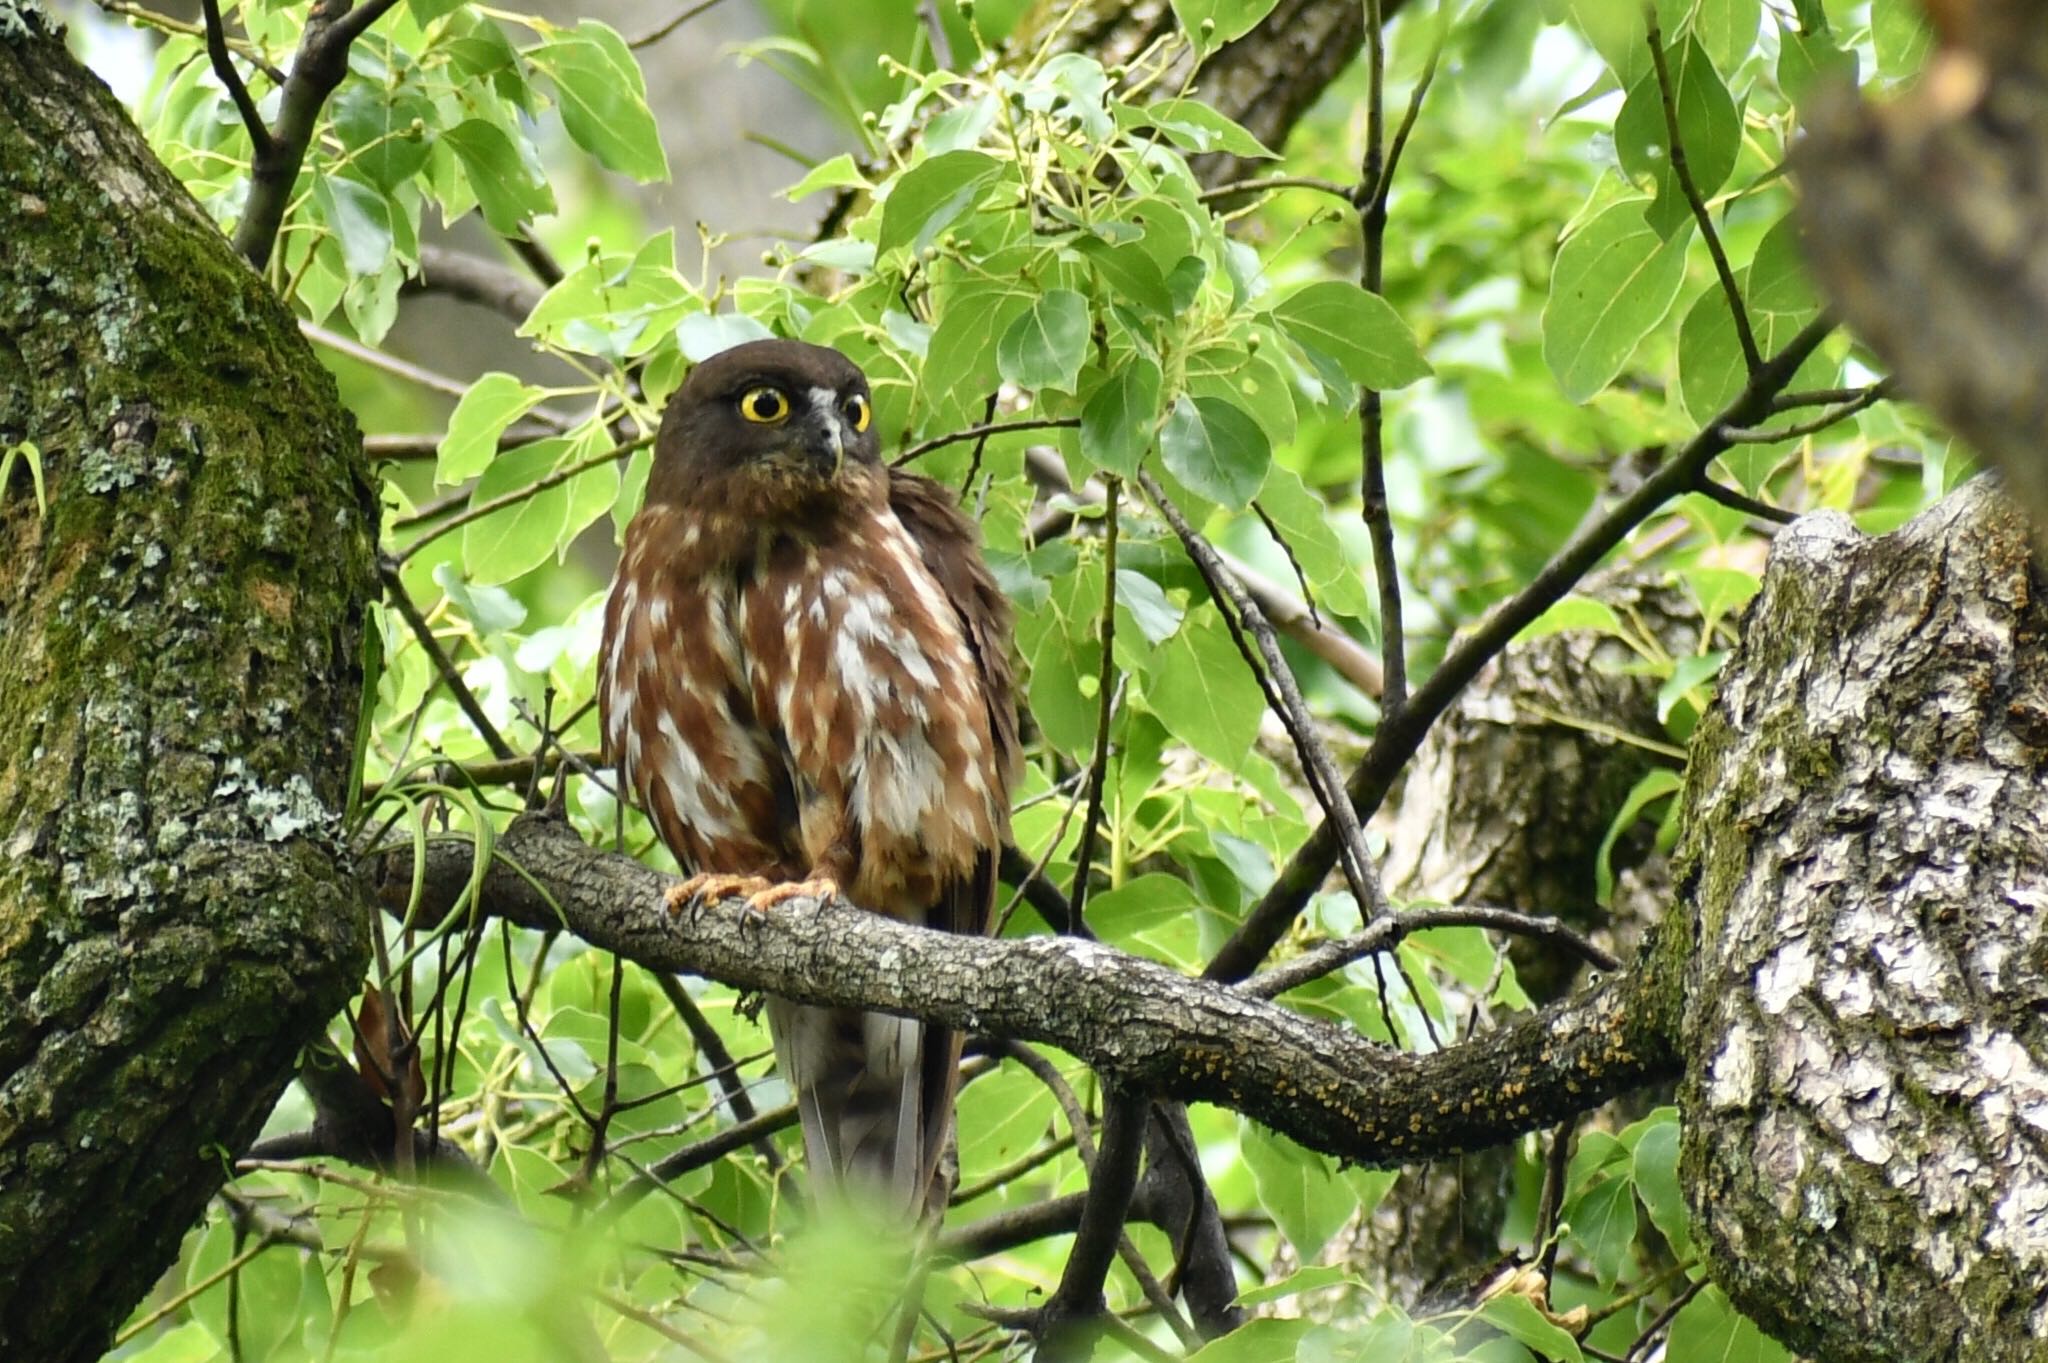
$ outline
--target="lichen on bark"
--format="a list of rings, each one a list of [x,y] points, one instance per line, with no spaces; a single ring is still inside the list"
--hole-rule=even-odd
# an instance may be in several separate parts
[[[1990,1363],[2048,1358],[2048,912],[2048,619],[2022,518],[1979,480],[1893,534],[1869,539],[1832,512],[1802,519],[1782,535],[1717,703],[1694,745],[1678,874],[1689,889],[1693,933],[1684,1024],[1684,1182],[1715,1277],[1743,1309],[1796,1349],[1842,1363],[1962,1358]]]
[[[361,683],[360,632],[372,589],[372,489],[352,422],[284,309],[153,156],[104,86],[76,65],[44,18],[13,7],[0,65],[0,445],[38,448],[50,502],[45,513],[20,475],[0,491],[0,1086],[0,1353],[45,1359],[97,1358],[113,1326],[162,1269],[289,1077],[296,1048],[330,1018],[361,972],[367,921],[348,875],[340,834]]]

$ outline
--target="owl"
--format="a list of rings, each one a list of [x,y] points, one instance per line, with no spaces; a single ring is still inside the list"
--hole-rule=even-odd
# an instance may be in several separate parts
[[[859,369],[836,350],[791,340],[762,340],[734,347],[697,365],[664,411],[643,506],[631,523],[606,607],[598,689],[604,754],[689,877],[669,902],[745,893],[761,912],[799,896],[829,895],[905,922],[956,932],[988,931],[1017,755],[1007,604],[980,554],[978,532],[943,485],[882,463],[869,386]],[[949,1132],[961,1037],[910,1018],[767,999],[766,1012],[780,1069],[796,1097],[813,1185],[851,1190],[915,1217],[944,1206],[939,1168]]]

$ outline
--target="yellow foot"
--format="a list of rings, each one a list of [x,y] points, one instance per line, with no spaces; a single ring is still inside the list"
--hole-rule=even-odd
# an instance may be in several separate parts
[[[840,889],[836,881],[828,876],[815,876],[801,881],[780,883],[759,890],[751,894],[748,900],[749,907],[757,911],[765,912],[793,898],[825,898],[840,895]]]
[[[771,883],[762,877],[749,875],[698,874],[668,888],[664,896],[665,907],[672,917],[698,905],[738,894],[753,896],[769,891]]]

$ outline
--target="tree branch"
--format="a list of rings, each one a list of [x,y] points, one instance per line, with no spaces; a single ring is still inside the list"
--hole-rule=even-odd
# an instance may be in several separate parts
[[[293,67],[282,88],[279,118],[274,134],[257,146],[251,162],[251,182],[247,203],[233,241],[236,249],[260,271],[268,264],[275,240],[324,102],[347,74],[347,51],[355,39],[394,5],[397,0],[368,0],[352,10],[348,0],[332,0],[312,6]]]
[[[691,972],[801,1002],[917,1016],[968,1032],[1046,1042],[1069,1052],[1127,1091],[1228,1106],[1308,1146],[1357,1163],[1379,1165],[1482,1148],[1596,1105],[1611,1096],[1675,1074],[1675,965],[1633,969],[1541,1014],[1527,1016],[1472,1042],[1423,1056],[1392,1051],[1340,1026],[1308,1018],[1240,991],[1076,938],[980,939],[913,928],[833,902],[795,901],[788,910],[761,915],[736,897],[675,920],[661,910],[662,892],[673,880],[618,854],[597,852],[559,821],[523,815],[501,835],[480,895],[484,909],[527,927],[562,927],[654,970]],[[452,907],[469,878],[473,845],[464,837],[431,842],[424,874],[426,912]],[[391,908],[401,907],[412,873],[410,847],[384,854],[378,876]]]

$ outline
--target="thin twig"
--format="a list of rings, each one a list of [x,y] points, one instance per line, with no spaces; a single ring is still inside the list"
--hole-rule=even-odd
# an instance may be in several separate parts
[[[426,532],[396,553],[396,563],[403,564],[427,545],[455,530],[519,503],[588,471],[619,460],[653,443],[655,435],[647,434],[619,444],[605,452],[560,468],[523,487],[512,490],[481,503],[475,503],[462,513],[451,517]]]
[[[1413,91],[1390,149],[1385,140],[1384,85],[1385,57],[1381,0],[1367,0],[1368,95],[1367,140],[1357,199],[1362,245],[1361,285],[1369,294],[1384,295],[1385,236],[1393,175],[1433,78],[1445,39],[1441,26],[1426,66]],[[1383,713],[1396,710],[1405,702],[1407,688],[1404,620],[1394,529],[1386,494],[1383,397],[1376,388],[1360,388],[1361,512],[1372,547],[1380,619],[1382,684],[1380,699]]]
[[[638,37],[628,40],[628,47],[636,50],[659,42],[686,23],[718,6],[725,0],[698,0],[698,3],[686,6],[673,16]]]
[[[1272,998],[1319,978],[1368,955],[1388,951],[1416,932],[1445,927],[1479,927],[1535,939],[1568,950],[1601,971],[1615,971],[1621,961],[1559,920],[1494,906],[1440,906],[1408,909],[1389,914],[1356,933],[1322,943],[1278,966],[1241,983],[1237,988],[1253,997]]]
[[[1768,503],[1719,482],[1703,471],[1694,490],[1719,504],[1759,519],[1776,524],[1788,524],[1799,518],[1797,513]]]
[[[260,272],[267,266],[323,104],[347,73],[347,53],[353,42],[395,5],[396,0],[366,0],[352,9],[344,1],[327,7],[317,5],[310,11],[290,73],[282,86],[277,124],[266,144],[258,146],[251,162],[249,192],[233,244]]]
[[[1242,196],[1285,189],[1302,189],[1321,193],[1353,204],[1357,190],[1356,186],[1314,177],[1298,176],[1272,176],[1228,183],[1202,191],[1198,196],[1199,201],[1205,204]]]
[[[1888,396],[1888,385],[1878,384],[1864,390],[1852,398],[1828,409],[1805,421],[1779,428],[1724,426],[1723,433],[1731,444],[1767,444],[1821,433],[1839,422],[1864,410]]]
[[[1152,475],[1140,470],[1141,485],[1173,529],[1214,594],[1219,592],[1251,635],[1277,694],[1280,715],[1295,743],[1305,771],[1328,820],[1336,823],[1343,842],[1340,856],[1363,919],[1369,922],[1385,913],[1387,906],[1360,827],[1328,751],[1319,737],[1293,675],[1261,610],[1218,558],[1213,548],[1198,534]]]
[[[1832,405],[1861,399],[1876,389],[1882,389],[1888,397],[1893,389],[1893,380],[1888,378],[1871,385],[1800,391],[1783,394],[1773,399],[1768,410],[1774,414],[1807,407]]]
[[[251,95],[232,62],[218,0],[203,0],[202,7],[206,33],[206,46],[212,68],[230,95],[249,135],[256,155],[265,155],[271,148],[270,133]]]
[[[1080,423],[1078,418],[1035,418],[1007,421],[988,421],[944,435],[927,439],[906,449],[891,462],[893,466],[902,467],[940,448],[969,440],[984,440],[994,435],[1041,430],[1077,428]]]
[[[427,655],[437,675],[495,756],[504,762],[514,759],[517,753],[498,731],[446,653],[423,614],[407,592],[398,569],[400,560],[386,558],[378,565],[388,595]]]
[[[1105,524],[1105,588],[1099,631],[1101,656],[1098,680],[1098,715],[1093,756],[1087,780],[1086,810],[1083,819],[1068,909],[1069,926],[1082,924],[1092,862],[1101,824],[1116,690],[1116,671],[1114,652],[1118,534],[1118,507],[1121,479],[1109,478]]]
[[[753,1120],[758,1114],[737,1071],[738,1067],[723,1040],[677,978],[668,972],[647,971],[689,1032],[707,1068],[722,1089],[728,1108],[737,1124]],[[771,1171],[780,1168],[781,1158],[772,1141],[764,1136],[754,1144]]]
[[[1765,364],[1746,310],[1746,304],[1712,220],[1712,216],[1692,176],[1681,135],[1673,85],[1656,15],[1653,9],[1647,12],[1647,40],[1651,51],[1667,135],[1671,170],[1702,232],[1732,314],[1747,373],[1754,376]]]

